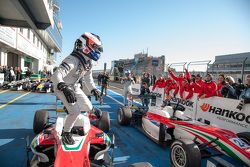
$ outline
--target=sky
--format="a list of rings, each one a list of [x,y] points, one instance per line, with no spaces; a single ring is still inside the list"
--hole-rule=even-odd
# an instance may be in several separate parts
[[[57,59],[58,63],[64,58],[71,53],[75,41],[79,36],[85,32],[91,32],[99,35],[102,39],[104,51],[99,61],[95,64],[94,69],[103,69],[103,64],[106,62],[110,68],[112,60],[131,58],[137,53],[142,52],[146,53],[148,48],[148,54],[157,57],[165,54],[167,64],[181,62],[185,62],[205,60],[214,60],[215,56],[235,53],[250,52],[250,0],[145,0],[60,0],[60,16],[63,26],[62,32],[63,40],[63,48]]]

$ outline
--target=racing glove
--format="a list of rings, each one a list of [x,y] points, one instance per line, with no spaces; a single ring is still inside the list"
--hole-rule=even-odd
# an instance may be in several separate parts
[[[69,88],[64,82],[60,82],[57,86],[58,90],[62,91],[64,94],[68,103],[75,103],[77,101],[74,91]]]
[[[92,93],[95,97],[95,99],[97,102],[100,98],[100,95],[97,89],[93,89],[92,91],[91,89],[91,95]]]

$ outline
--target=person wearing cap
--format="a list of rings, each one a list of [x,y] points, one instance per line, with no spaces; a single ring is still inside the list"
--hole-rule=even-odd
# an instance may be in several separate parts
[[[216,96],[217,85],[216,84],[213,80],[213,76],[211,74],[207,74],[205,77],[205,81],[201,91],[198,96],[199,99],[207,98],[211,97]]]

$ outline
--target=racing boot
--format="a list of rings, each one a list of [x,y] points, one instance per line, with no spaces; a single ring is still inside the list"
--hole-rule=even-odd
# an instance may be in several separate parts
[[[73,145],[75,142],[73,138],[72,137],[72,133],[68,132],[63,132],[62,135],[62,140],[65,144],[69,145]]]

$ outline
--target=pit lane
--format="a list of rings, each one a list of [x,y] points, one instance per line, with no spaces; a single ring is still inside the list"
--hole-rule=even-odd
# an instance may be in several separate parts
[[[25,94],[28,92],[7,91],[2,93],[0,92],[0,105],[6,105],[0,109],[0,166],[3,167],[17,167],[15,166],[25,167],[27,159],[26,152],[26,137],[29,136],[31,140],[34,136],[32,128],[33,122],[33,117],[36,110],[43,109],[47,109],[50,113],[50,115],[55,116],[56,98],[53,94],[33,93]],[[157,145],[136,129],[132,127],[121,127],[116,120],[118,107],[119,109],[124,99],[118,94],[122,92],[121,88],[113,88],[116,85],[110,85],[113,87],[109,87],[115,91],[109,90],[108,95],[104,97],[104,105],[99,105],[92,97],[92,101],[95,106],[110,113],[111,123],[111,130],[115,135],[116,139],[115,144],[114,165],[124,167],[134,162],[145,161],[150,162],[155,167],[163,167],[170,166],[169,155],[169,148],[162,148]],[[205,166],[205,160],[202,166]],[[17,99],[14,102],[13,99]]]

